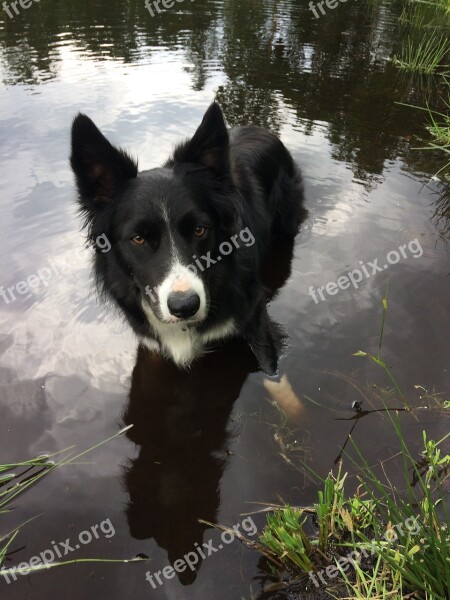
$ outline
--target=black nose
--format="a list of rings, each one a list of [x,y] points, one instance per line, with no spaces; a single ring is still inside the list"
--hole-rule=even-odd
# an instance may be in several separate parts
[[[169,294],[167,302],[170,313],[174,316],[186,319],[196,314],[200,306],[200,298],[197,293],[191,291],[186,292],[174,292]]]

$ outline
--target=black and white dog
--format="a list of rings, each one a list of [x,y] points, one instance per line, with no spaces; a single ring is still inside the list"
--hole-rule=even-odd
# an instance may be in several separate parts
[[[170,358],[178,365],[185,366],[225,338],[242,335],[249,343],[262,369],[269,374],[276,374],[280,339],[277,328],[268,317],[265,291],[259,278],[262,260],[277,239],[294,238],[306,213],[303,204],[303,189],[301,176],[286,148],[277,137],[265,129],[249,126],[228,130],[219,104],[212,103],[193,137],[176,148],[172,156],[162,167],[140,172],[135,161],[122,150],[113,146],[86,115],[79,114],[73,122],[71,165],[75,175],[81,210],[85,217],[90,242],[106,235],[111,247],[109,252],[96,251],[95,269],[99,290],[118,305],[142,342],[150,348]]]

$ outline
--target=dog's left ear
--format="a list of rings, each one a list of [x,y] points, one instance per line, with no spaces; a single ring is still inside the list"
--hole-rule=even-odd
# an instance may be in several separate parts
[[[205,114],[201,123],[193,137],[176,148],[173,157],[169,162],[168,165],[184,163],[192,163],[200,165],[209,169],[219,176],[228,171],[229,167],[229,137],[222,110],[218,104],[214,102],[209,107]]]
[[[278,365],[280,357],[286,337],[280,326],[271,320],[268,314],[265,301],[261,301],[250,324],[245,333],[245,338],[257,360],[260,367],[263,372],[270,376],[274,376],[278,374]]]

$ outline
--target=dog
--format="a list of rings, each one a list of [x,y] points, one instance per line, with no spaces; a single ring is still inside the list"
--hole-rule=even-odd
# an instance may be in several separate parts
[[[120,309],[139,338],[148,348],[169,358],[180,367],[188,367],[196,359],[228,338],[240,336],[249,344],[262,370],[269,375],[276,374],[282,339],[281,329],[268,317],[266,291],[261,282],[260,273],[265,256],[276,241],[294,238],[305,215],[303,184],[301,174],[288,150],[276,136],[267,130],[252,125],[228,129],[220,106],[214,101],[209,107],[193,137],[178,145],[163,166],[139,172],[137,162],[128,154],[108,141],[88,116],[80,113],[73,120],[70,161],[78,192],[78,201],[90,241],[95,249],[95,272],[98,289],[104,298],[112,300]],[[95,240],[102,236],[109,240],[110,252],[104,252],[95,247]]]

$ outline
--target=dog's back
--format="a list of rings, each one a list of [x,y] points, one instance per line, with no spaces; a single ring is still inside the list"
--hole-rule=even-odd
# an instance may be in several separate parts
[[[267,130],[256,126],[237,127],[230,130],[230,159],[233,178],[245,201],[250,204],[249,209],[250,214],[254,217],[266,213],[269,222],[268,226],[274,237],[294,237],[300,224],[306,216],[307,211],[303,207],[304,198],[302,177],[289,152],[280,140],[274,134]],[[262,196],[263,206],[257,204],[261,201]]]

